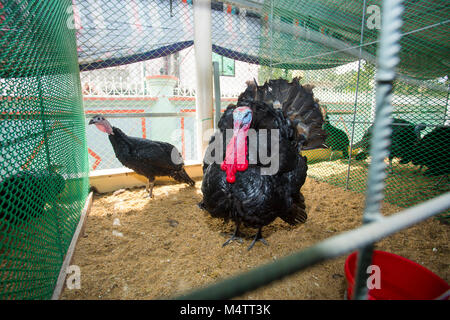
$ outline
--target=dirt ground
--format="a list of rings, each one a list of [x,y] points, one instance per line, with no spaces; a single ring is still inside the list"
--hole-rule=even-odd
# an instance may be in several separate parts
[[[360,226],[365,195],[350,191],[308,178],[302,190],[306,199],[308,218],[307,223],[293,227],[278,219],[263,229],[263,236],[269,243],[269,247],[258,242],[251,251],[246,251],[251,239],[245,240],[243,244],[234,242],[222,249],[222,245],[234,227],[232,223],[225,224],[220,220],[211,218],[209,214],[199,209],[197,205],[201,198],[201,181],[197,181],[195,188],[182,185],[156,185],[154,191],[155,199],[149,200],[143,187],[127,190],[119,194],[96,195],[85,228],[85,234],[79,240],[72,263],[81,268],[81,290],[64,290],[61,299],[147,299],[170,298],[250,269],[261,264],[270,262],[312,245],[331,236]],[[424,222],[394,235],[376,244],[376,248],[398,254],[421,264],[449,282],[450,276],[449,226],[440,223],[433,217]],[[345,257],[340,257],[291,276],[283,280],[244,295],[241,299],[343,299],[346,286],[344,270]],[[400,211],[399,207],[387,204],[382,208],[386,215]],[[242,229],[250,237],[256,232],[251,229]]]

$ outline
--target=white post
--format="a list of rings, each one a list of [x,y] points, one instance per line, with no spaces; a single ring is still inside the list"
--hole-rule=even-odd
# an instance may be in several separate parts
[[[212,80],[212,44],[211,21],[211,0],[196,0],[194,3],[194,43],[196,66],[197,89],[196,92],[196,111],[197,133],[197,149],[198,159],[201,161],[208,144],[209,136],[204,141],[203,136],[204,132],[213,128],[213,111]]]

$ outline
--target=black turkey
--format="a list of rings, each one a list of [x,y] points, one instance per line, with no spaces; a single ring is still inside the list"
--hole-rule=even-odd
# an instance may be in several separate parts
[[[423,137],[418,144],[413,155],[413,164],[427,167],[427,170],[423,174],[427,176],[442,176],[438,183],[439,184],[444,178],[450,174],[450,126],[444,126],[440,127],[437,127]]]
[[[393,170],[392,161],[394,157],[399,158],[401,164],[407,164],[412,160],[415,148],[420,139],[420,131],[424,129],[426,125],[420,124],[416,125],[403,119],[393,118],[392,126],[391,143],[389,147],[389,157],[388,155],[390,172],[392,173]],[[360,148],[363,150],[355,156],[355,160],[363,160],[367,158],[369,154],[373,128],[372,124],[365,133],[361,140],[357,144],[353,145],[353,149]]]
[[[241,223],[258,230],[248,250],[258,241],[268,244],[262,237],[261,229],[279,217],[289,224],[294,225],[307,220],[304,198],[300,190],[306,179],[307,168],[306,157],[300,156],[300,150],[321,147],[327,136],[322,128],[323,118],[319,105],[314,99],[311,87],[301,86],[296,78],[291,82],[280,79],[267,82],[262,87],[250,81],[246,90],[239,96],[237,105],[229,105],[217,125],[221,132],[212,137],[204,158],[202,190],[203,198],[199,206],[215,217],[234,221],[236,225],[234,233],[224,246],[235,240],[241,240],[239,230]],[[265,154],[272,160],[269,164],[261,155]],[[252,140],[250,132],[255,132],[256,138]],[[275,170],[272,170],[273,161],[277,164]],[[232,133],[227,138],[227,130]],[[272,141],[276,142],[273,149]],[[221,158],[223,162],[216,160]]]
[[[184,168],[184,163],[181,155],[174,145],[163,142],[128,136],[120,129],[112,126],[103,116],[97,116],[93,117],[88,124],[95,124],[100,131],[107,133],[117,159],[125,166],[146,177],[148,181],[146,189],[149,194],[149,198],[153,197],[152,191],[154,186],[155,176],[170,176],[179,182],[183,182],[192,186],[196,183],[189,177]]]
[[[348,159],[349,138],[345,132],[330,124],[330,122],[327,115],[325,117],[325,121],[323,129],[327,132],[327,138],[325,141],[325,145],[330,148],[332,152],[330,156],[331,161],[333,154],[336,150],[342,151],[343,157],[344,159]]]

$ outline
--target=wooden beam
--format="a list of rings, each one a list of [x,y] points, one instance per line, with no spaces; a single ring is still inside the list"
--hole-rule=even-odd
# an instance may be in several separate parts
[[[86,218],[91,209],[92,205],[93,196],[93,192],[90,192],[87,198],[77,227],[73,236],[69,247],[64,259],[53,294],[51,298],[53,300],[57,300],[59,299],[64,287],[66,276],[66,271],[68,267],[72,261],[74,251],[80,235],[84,234],[84,230]]]

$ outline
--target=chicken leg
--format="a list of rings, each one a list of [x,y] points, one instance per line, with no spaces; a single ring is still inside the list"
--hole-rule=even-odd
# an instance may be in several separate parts
[[[256,233],[255,237],[250,245],[247,250],[251,250],[257,241],[261,241],[263,244],[268,245],[269,245],[267,241],[262,237],[262,235],[261,231],[262,227],[261,226],[258,230],[257,235]]]

